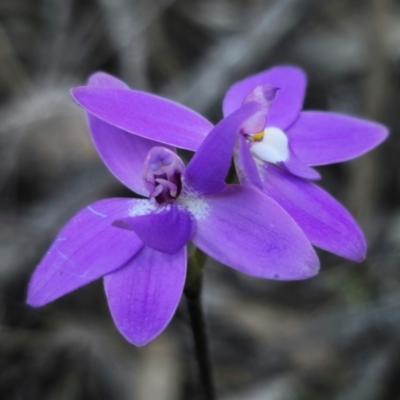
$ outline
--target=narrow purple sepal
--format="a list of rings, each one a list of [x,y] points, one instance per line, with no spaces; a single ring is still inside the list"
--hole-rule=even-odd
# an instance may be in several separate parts
[[[93,142],[100,156],[105,164],[114,175],[118,179],[129,188],[135,192],[143,196],[148,196],[148,191],[144,183],[142,174],[144,162],[150,149],[160,144],[158,143],[132,134],[118,128],[103,121],[88,113],[89,128]],[[99,72],[92,75],[88,81],[88,85],[94,87],[105,87],[126,89],[130,89],[125,83],[112,76],[102,72]],[[169,147],[171,151],[175,149]]]
[[[308,166],[298,159],[291,148],[289,148],[289,158],[287,161],[280,163],[284,168],[294,175],[298,176],[298,177],[310,180],[318,180],[322,178],[318,171]]]
[[[303,71],[299,68],[291,66],[277,66],[260,73],[247,78],[234,84],[227,92],[223,101],[223,112],[225,117],[230,114],[241,106],[244,99],[256,86],[268,84],[280,89],[277,93],[276,98],[268,111],[267,126],[273,126],[283,130],[289,127],[297,118],[302,108],[306,85],[306,77]]]
[[[268,165],[263,170],[264,192],[284,208],[293,218],[304,232],[310,241],[316,246],[345,258],[356,261],[362,261],[366,254],[366,243],[362,231],[347,210],[331,196],[319,187],[303,179],[298,178],[274,166]]]
[[[149,193],[145,185],[143,178],[143,166],[147,155],[152,148],[158,145],[158,143],[132,134],[122,130],[99,119],[88,113],[89,127],[94,144],[100,156],[107,167],[114,175],[118,179],[129,188],[135,192],[143,196],[148,196]],[[173,147],[166,146],[173,152]]]
[[[115,272],[105,276],[104,282],[110,310],[115,324],[122,335],[130,342],[138,346],[146,345],[164,330],[172,318],[175,312],[182,294],[186,275],[186,248],[182,248],[177,254],[169,255],[144,247],[127,265]]]
[[[216,193],[224,188],[225,184],[225,179],[231,165],[234,147],[242,125],[246,119],[252,116],[259,109],[259,105],[255,103],[248,103],[235,112],[219,122],[206,138],[188,165],[185,174],[185,179],[188,185],[194,189],[197,193],[202,194]]]
[[[133,134],[155,141],[191,150],[196,150],[213,127],[211,123],[197,113],[177,103],[151,94],[138,91],[99,87],[75,87],[71,92],[75,101],[88,112],[108,123]]]
[[[73,217],[60,232],[52,245],[34,272],[29,284],[27,303],[36,307],[41,306],[58,298],[100,277],[121,267],[144,245],[134,232],[124,231],[111,225],[115,219],[124,217],[132,206],[140,204],[144,200],[120,199],[103,200],[86,207]]]
[[[319,260],[309,241],[293,219],[275,202],[256,189],[237,185],[228,185],[222,192],[204,197],[203,215],[196,219],[197,228],[193,240],[194,244],[206,253],[220,262],[247,274],[259,277],[280,280],[295,280],[308,278],[316,274],[319,269]]]
[[[255,160],[252,155],[250,151],[248,143],[242,135],[239,135],[238,147],[238,151],[235,160],[235,166],[238,177],[241,184],[253,186],[262,189],[262,183]]]
[[[299,119],[290,127],[287,132],[292,148],[300,160],[308,165],[323,165],[345,161],[359,156],[367,152],[377,146],[388,136],[388,132],[387,128],[380,124],[362,119],[339,114],[313,111],[301,112]]]
[[[136,233],[146,246],[161,252],[169,254],[174,254],[181,250],[192,237],[195,230],[195,223],[190,213],[182,206],[172,203],[167,205],[161,210],[145,215],[132,217],[128,217],[115,221],[114,225],[121,228],[135,231]]]

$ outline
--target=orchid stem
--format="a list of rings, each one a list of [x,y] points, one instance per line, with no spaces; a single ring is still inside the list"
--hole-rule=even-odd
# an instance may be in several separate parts
[[[204,400],[216,400],[215,388],[214,383],[207,335],[201,299],[203,272],[204,265],[206,257],[200,250],[196,249],[195,253],[189,258],[188,267],[188,273],[185,286],[185,293],[187,301],[194,341],[197,361],[201,381],[203,388]]]

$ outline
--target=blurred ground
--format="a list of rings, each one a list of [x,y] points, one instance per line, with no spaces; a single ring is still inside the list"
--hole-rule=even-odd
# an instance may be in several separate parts
[[[237,80],[278,63],[294,63],[306,69],[309,81],[305,108],[340,111],[379,120],[391,128],[391,138],[377,150],[353,162],[321,168],[324,186],[351,210],[363,227],[369,242],[369,256],[360,266],[321,251],[322,271],[316,278],[303,282],[282,283],[247,277],[208,260],[204,293],[219,395],[224,400],[400,400],[400,147],[400,1],[378,0],[106,0],[0,0],[0,400],[197,400],[195,367],[184,301],[167,331],[147,347],[138,349],[125,342],[111,323],[101,282],[96,282],[41,309],[31,309],[24,304],[27,280],[57,231],[78,209],[99,198],[131,195],[104,168],[91,145],[82,111],[70,100],[68,88],[84,83],[89,74],[99,69],[115,74],[134,87],[161,94],[191,106],[215,122],[221,117],[221,100],[227,87]]]

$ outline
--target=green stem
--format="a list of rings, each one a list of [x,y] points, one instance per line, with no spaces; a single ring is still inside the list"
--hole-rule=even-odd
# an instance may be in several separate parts
[[[184,292],[186,296],[195,346],[197,362],[205,400],[216,400],[216,397],[211,364],[208,342],[204,317],[201,300],[203,270],[206,257],[200,250],[196,249],[195,253],[189,258],[188,265],[188,272]]]

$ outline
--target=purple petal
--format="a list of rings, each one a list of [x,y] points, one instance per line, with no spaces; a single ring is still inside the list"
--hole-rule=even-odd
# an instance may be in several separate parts
[[[213,127],[211,123],[195,112],[175,102],[150,94],[138,91],[99,87],[77,87],[72,90],[72,95],[76,102],[88,112],[108,123],[126,131],[151,140],[191,150],[196,150]]]
[[[256,163],[250,151],[249,146],[244,137],[240,135],[239,147],[237,155],[235,159],[235,165],[238,177],[241,184],[250,185],[262,189],[262,184],[261,180]]]
[[[142,173],[144,161],[150,149],[160,144],[158,143],[129,133],[105,122],[97,118],[90,114],[88,114],[89,127],[93,142],[100,156],[105,164],[114,175],[125,185],[135,192],[143,196],[148,196],[148,191],[144,184]],[[95,87],[111,87],[125,89],[130,89],[127,85],[113,76],[100,72],[94,74],[89,78],[88,85]]]
[[[269,166],[263,170],[264,192],[282,206],[293,218],[303,230],[306,235],[313,244],[323,249],[354,261],[362,261],[366,253],[366,243],[362,231],[347,210],[326,192],[317,186],[303,179],[298,178],[273,166]]]
[[[241,106],[244,99],[256,86],[268,84],[280,89],[273,104],[269,110],[267,120],[267,126],[273,126],[284,130],[292,124],[298,116],[302,108],[306,85],[306,77],[303,71],[299,68],[291,66],[277,66],[243,80],[233,85],[226,94],[223,103],[223,112],[226,117]]]
[[[322,176],[317,171],[300,161],[294,153],[290,147],[290,155],[288,160],[284,162],[280,163],[285,168],[291,173],[301,178],[312,180],[319,180]]]
[[[192,237],[194,233],[195,225],[193,218],[186,208],[178,206],[177,204],[169,204],[160,211],[155,212],[145,215],[133,217],[129,217],[115,221],[114,225],[118,227],[135,231],[136,233],[146,246],[161,252],[171,254],[177,253]]]
[[[293,220],[279,205],[256,189],[235,185],[229,185],[220,193],[206,197],[202,209],[193,205],[194,215],[196,216],[196,209],[201,211],[196,218],[197,227],[193,242],[203,251],[219,261],[244,273],[258,277],[281,280],[293,280],[309,278],[317,273],[319,268],[319,261],[309,241],[301,230]]]
[[[379,145],[388,136],[388,131],[386,127],[377,123],[357,118],[339,114],[322,112],[312,112],[302,112],[299,118],[287,132],[292,147],[299,159],[308,165],[323,165],[345,161],[359,156]]]
[[[144,245],[134,232],[125,231],[112,226],[113,221],[126,215],[131,208],[142,204],[146,200],[120,199],[108,199],[97,202],[87,207],[74,216],[59,233],[54,242],[34,272],[29,285],[27,303],[34,307],[41,306],[98,278],[121,267]]]
[[[148,196],[148,190],[146,189],[142,174],[144,162],[150,150],[154,147],[159,145],[159,143],[129,133],[104,122],[88,113],[89,126],[92,138],[96,148],[104,163],[115,176],[125,185],[135,192],[143,196]],[[164,146],[173,151],[175,150],[169,146]]]
[[[145,247],[123,268],[104,277],[106,293],[112,317],[119,331],[128,341],[138,346],[143,346],[152,340],[162,332],[171,320],[175,312],[182,294],[186,275],[186,248],[181,249],[178,253],[171,255],[165,254]]]
[[[254,113],[258,111],[259,107],[256,103],[249,103],[219,122],[206,138],[188,165],[185,174],[186,182],[197,192],[201,194],[215,193],[223,189],[225,185],[225,178],[231,165],[234,147],[242,125],[247,118],[251,117]]]
[[[108,87],[112,88],[129,89],[129,86],[119,79],[109,74],[102,72],[96,72],[89,77],[88,82],[88,86],[97,87]]]

